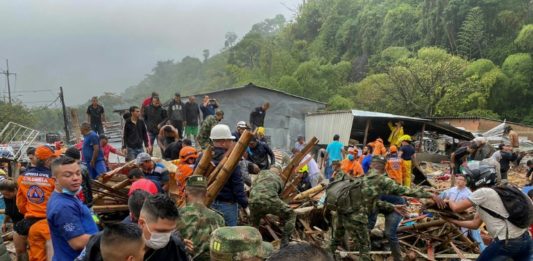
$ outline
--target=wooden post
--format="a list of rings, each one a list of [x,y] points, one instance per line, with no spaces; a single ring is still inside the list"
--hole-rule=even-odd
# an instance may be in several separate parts
[[[212,146],[208,146],[206,150],[203,151],[202,157],[196,168],[193,173],[193,175],[199,175],[206,176],[210,173],[207,172],[211,164],[212,157],[213,151]]]
[[[370,119],[367,119],[366,124],[364,135],[363,144],[363,146],[366,146],[368,139],[368,134],[370,126]]]
[[[311,152],[314,146],[318,143],[318,139],[315,137],[313,137],[300,152],[296,153],[295,155],[288,165],[283,170],[281,174],[281,177],[285,185],[286,184],[287,184],[290,179],[290,177],[294,170],[300,163],[305,156],[306,155]]]
[[[426,126],[425,122],[422,127],[421,135],[420,138],[419,147],[417,151],[418,152],[423,152],[424,140],[425,131],[426,127]]]
[[[210,206],[227,181],[228,181],[233,171],[241,158],[247,147],[253,135],[251,132],[245,131],[241,136],[228,158],[219,172],[216,176],[213,184],[208,187],[205,202],[205,206]]]
[[[121,189],[129,185],[130,185],[130,183],[129,179],[126,179],[116,184],[111,187],[113,189],[117,189],[115,190]],[[93,197],[93,202],[105,196],[106,195],[100,194],[98,194]]]

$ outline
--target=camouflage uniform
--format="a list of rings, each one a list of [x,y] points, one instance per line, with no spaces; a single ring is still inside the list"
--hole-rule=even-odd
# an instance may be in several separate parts
[[[234,261],[249,259],[258,257],[264,259],[266,259],[273,251],[272,244],[262,241],[262,237],[260,233],[256,228],[245,226],[235,226],[233,227],[222,227],[217,229],[211,234],[210,247],[210,255],[212,261]]]
[[[260,219],[264,217],[268,214],[276,215],[280,218],[280,222],[284,225],[282,230],[283,234],[282,239],[282,245],[287,244],[291,235],[294,231],[296,219],[296,215],[292,209],[283,201],[279,197],[283,189],[283,184],[279,175],[269,170],[264,170],[259,173],[257,178],[252,185],[250,193],[249,204],[252,225],[258,227],[260,223]]]
[[[177,228],[183,238],[190,239],[193,243],[195,253],[193,257],[194,260],[210,260],[209,253],[209,239],[212,232],[218,228],[224,226],[224,220],[222,216],[214,211],[201,204],[195,203],[188,204],[179,210],[181,218],[177,225]]]
[[[215,116],[214,115],[210,115],[202,122],[197,138],[198,142],[202,148],[203,149],[204,149],[209,145],[211,145],[210,133],[212,128],[220,122],[215,118]]]
[[[339,210],[334,219],[334,228],[332,241],[330,247],[333,252],[336,248],[346,232],[352,234],[356,247],[360,252],[360,260],[371,260],[369,255],[370,247],[370,240],[367,227],[368,225],[368,216],[378,208],[390,211],[394,211],[394,205],[383,201],[379,201],[378,197],[383,194],[396,195],[404,195],[422,198],[426,198],[431,197],[431,194],[420,189],[411,189],[398,184],[384,173],[381,174],[372,169],[367,176],[359,177],[364,180],[361,189],[362,197],[358,204],[352,207],[352,211],[347,213]]]
[[[195,254],[194,254],[193,259],[202,261],[203,260],[210,261],[209,246],[209,241],[211,233],[218,228],[224,226],[224,218],[216,212],[199,203],[187,203],[186,206],[180,209],[180,219],[177,224],[177,229],[183,238],[191,240],[193,242]],[[187,183],[187,188],[196,187],[196,188],[205,189],[207,185],[207,181],[205,177],[197,175],[193,175],[188,178]]]

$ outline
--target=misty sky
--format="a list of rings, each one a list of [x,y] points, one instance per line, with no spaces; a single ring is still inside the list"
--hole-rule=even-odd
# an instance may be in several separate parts
[[[229,31],[236,32],[240,38],[256,23],[281,13],[289,20],[293,18],[293,12],[286,7],[296,10],[301,0],[150,0],[106,1],[100,0],[22,1],[0,1],[0,72],[5,70],[5,58],[9,59],[10,71],[17,73],[17,78],[11,77],[13,96],[31,106],[50,104],[56,96],[59,86],[64,86],[67,105],[76,105],[106,91],[120,93],[128,87],[137,84],[153,67],[158,60],[179,60],[187,55],[201,57],[203,49],[209,49],[212,54],[218,53],[224,44],[224,34]],[[0,74],[0,99],[7,91],[4,75]]]

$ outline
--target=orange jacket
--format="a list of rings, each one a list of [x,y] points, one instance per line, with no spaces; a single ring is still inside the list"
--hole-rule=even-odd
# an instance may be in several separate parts
[[[381,139],[379,139],[371,143],[371,145],[373,148],[373,153],[371,153],[375,156],[386,156],[387,152],[387,151]]]
[[[399,184],[401,185],[403,181],[403,174],[405,170],[405,165],[402,159],[396,156],[397,157],[392,157],[388,159],[385,168],[386,172],[390,178],[394,180]]]
[[[364,175],[364,172],[362,167],[360,163],[356,160],[351,161],[348,159],[344,159],[341,163],[341,170],[345,173],[353,177],[356,177]]]
[[[17,179],[18,189],[16,199],[16,204],[20,212],[27,218],[31,217],[38,218],[46,218],[46,208],[48,200],[55,187],[55,182],[52,178],[51,171],[47,168],[38,167],[34,168],[31,168]]]
[[[174,178],[176,182],[177,185],[178,203],[186,201],[185,200],[185,195],[184,193],[186,185],[186,182],[189,176],[193,175],[193,165],[188,164],[180,160],[173,160],[175,161],[171,161],[178,167],[178,172],[174,174]]]

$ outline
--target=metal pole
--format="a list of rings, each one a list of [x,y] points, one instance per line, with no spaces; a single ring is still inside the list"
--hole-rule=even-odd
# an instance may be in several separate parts
[[[365,130],[364,134],[363,147],[366,146],[367,142],[368,134],[370,126],[370,119],[367,119],[366,124]]]
[[[64,129],[66,138],[66,142],[69,143],[70,141],[70,135],[68,125],[68,119],[66,111],[66,108],[64,100],[63,89],[64,88],[60,87],[60,99],[62,106],[63,117],[64,123]]]
[[[10,84],[9,75],[10,77],[9,68],[8,60],[6,58],[6,76],[7,80],[8,96],[8,100],[10,105],[12,102],[11,93]]]

